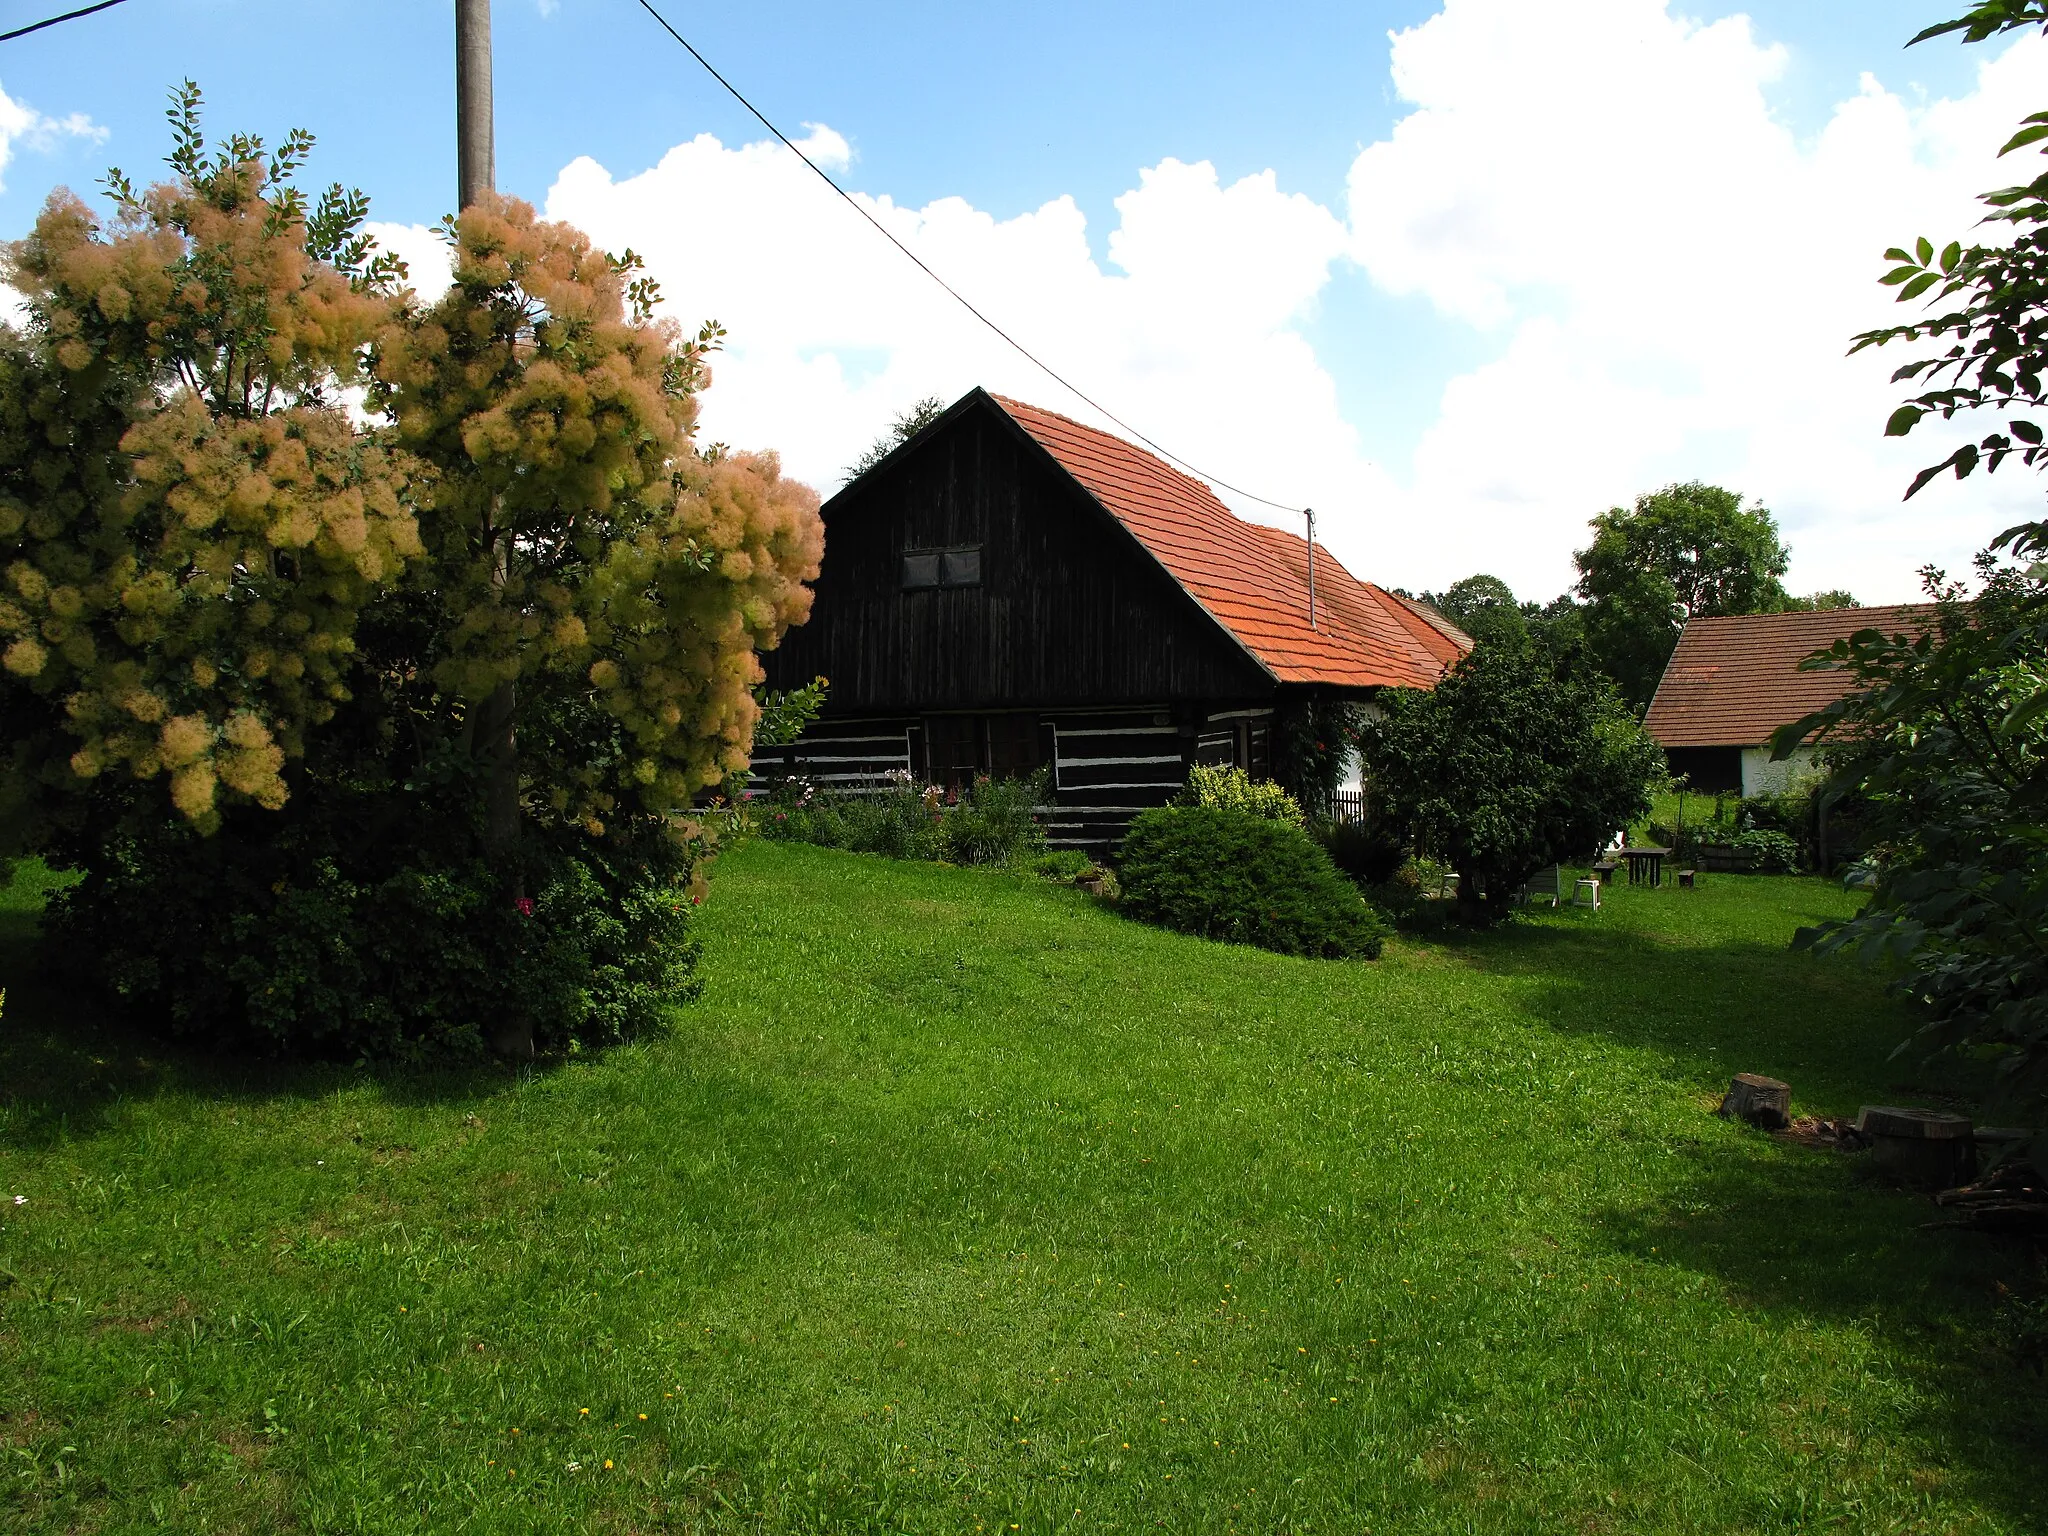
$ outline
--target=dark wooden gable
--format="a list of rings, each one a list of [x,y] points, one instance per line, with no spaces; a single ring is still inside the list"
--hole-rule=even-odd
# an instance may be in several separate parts
[[[826,548],[811,618],[762,659],[774,687],[796,686],[819,674],[830,679],[830,712],[1018,708],[1267,697],[1274,679],[1188,595],[1143,547],[989,398],[977,390],[889,459],[825,504]],[[980,584],[904,589],[905,553],[978,550]]]

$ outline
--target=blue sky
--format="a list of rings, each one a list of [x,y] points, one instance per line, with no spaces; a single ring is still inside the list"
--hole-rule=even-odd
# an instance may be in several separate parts
[[[1163,387],[1131,358],[1212,323],[1191,309],[1108,357],[989,245],[987,282],[1014,298],[1033,341],[1150,433],[1280,494],[1341,504],[1332,537],[1362,575],[1426,586],[1490,562],[1528,595],[1547,596],[1567,580],[1569,548],[1586,517],[1655,476],[1729,478],[1781,511],[1809,585],[1861,584],[1875,597],[1909,596],[1913,549],[1955,563],[2026,487],[1902,521],[1876,489],[1895,468],[1878,444],[1833,477],[1761,452],[1727,385],[1700,385],[1721,366],[1681,345],[1625,359],[1574,279],[1490,242],[1471,285],[1451,287],[1421,268],[1465,259],[1431,244],[1432,177],[1456,208],[1484,207],[1487,185],[1455,186],[1472,158],[1489,158],[1528,121],[1583,111],[1589,94],[1626,96],[1632,73],[1734,69],[1710,100],[1734,101],[1753,74],[1776,142],[1759,164],[1819,153],[1823,137],[1873,73],[1903,116],[1971,96],[1990,50],[1902,43],[1941,8],[1879,0],[1668,8],[1654,0],[1559,0],[1539,8],[1561,52],[1521,47],[1529,68],[1487,54],[1487,0],[1470,0],[1462,32],[1433,4],[1156,4],[690,6],[666,0],[669,18],[788,131],[824,124],[850,148],[842,180],[905,211],[953,198],[1001,226],[1067,198],[1082,219],[1087,258],[1112,279],[1119,201],[1164,161],[1211,165],[1218,189],[1270,170],[1275,194],[1229,216],[1254,222],[1292,196],[1317,209],[1245,257],[1253,266],[1327,234],[1330,251],[1288,311],[1242,343],[1278,370],[1264,394],[1300,402],[1267,418],[1237,401],[1195,417],[1199,389]],[[311,175],[363,186],[382,220],[427,225],[449,207],[453,177],[451,6],[444,0],[131,0],[114,10],[0,47],[0,92],[50,121],[83,114],[100,133],[18,133],[0,194],[0,236],[21,234],[53,182],[87,189],[109,162],[144,175],[162,155],[164,92],[187,75],[202,83],[215,130],[311,128],[322,141]],[[762,134],[632,0],[496,0],[499,185],[543,204],[568,164],[586,156],[621,186],[700,133],[733,151]],[[951,393],[997,366],[966,341],[917,354],[828,325],[788,337],[783,373],[736,349],[734,430],[785,446],[794,467],[822,481],[907,393]],[[1489,368],[1556,346],[1556,376],[1587,364],[1590,334],[1604,337],[1581,462],[1615,454],[1602,474],[1518,473],[1507,461],[1449,475],[1442,463],[1486,459],[1489,433],[1458,428],[1453,396],[1483,394]],[[1384,235],[1352,188],[1362,150],[1392,143],[1398,123],[1429,114],[1397,93],[1393,33],[1420,41],[1434,18],[1443,143],[1464,146],[1377,172],[1396,210]],[[658,178],[578,204],[658,250],[708,240],[744,248],[754,224],[675,212],[690,189]],[[720,291],[717,262],[694,268],[678,253],[667,280],[682,313],[756,313],[770,298]],[[1677,239],[1757,250],[1771,235],[1714,218],[1708,197],[1690,231],[1681,205],[1644,221],[1661,250]],[[1560,178],[1556,206],[1572,205],[1579,159],[1588,178],[1615,173],[1567,136],[1530,174]],[[1441,82],[1505,66],[1500,120],[1460,139],[1488,104]],[[812,239],[863,263],[850,213],[811,206]],[[1610,392],[1648,380],[1666,415],[1636,416]],[[13,26],[63,8],[62,0],[4,0],[0,21]],[[839,395],[791,388],[788,368],[835,368]],[[1682,133],[1618,109],[1596,135]],[[1243,435],[1316,470],[1290,476],[1248,452]],[[1901,152],[1923,167],[1950,150],[1938,135]],[[1028,378],[1009,387],[1061,409],[1076,407]],[[1749,144],[1760,124],[1732,119],[1714,132]],[[1192,211],[1188,241],[1227,238]],[[977,279],[971,240],[955,252],[965,284]],[[1239,345],[1226,317],[1203,350]],[[1997,176],[1988,158],[1959,184],[1974,188]],[[1741,14],[1751,20],[1741,37],[1710,25]],[[1861,324],[1888,318],[1874,287]],[[1814,451],[1861,454],[1849,434]],[[1873,274],[1843,265],[1844,294]],[[1479,293],[1490,285],[1508,294],[1505,312]],[[1676,412],[1682,429],[1644,446]]]
[[[1401,111],[1386,81],[1390,33],[1433,15],[1434,4],[1291,4],[1269,13],[1221,3],[1069,4],[661,5],[665,15],[788,132],[807,121],[829,122],[856,146],[853,182],[916,204],[953,194],[1003,216],[1070,193],[1099,229],[1136,169],[1167,156],[1212,160],[1226,179],[1272,167],[1285,187],[1332,201],[1360,144],[1384,135]],[[163,95],[187,76],[206,88],[215,127],[276,133],[291,125],[312,128],[326,147],[315,167],[370,190],[380,217],[430,224],[453,200],[452,5],[433,0],[128,0],[122,7],[0,47],[0,89],[55,118],[80,110],[110,131],[104,149],[82,144],[26,159],[0,195],[0,234],[20,234],[52,181],[92,182],[109,160],[137,170],[161,157]],[[670,145],[707,129],[729,144],[758,134],[750,119],[629,0],[495,0],[501,185],[538,199],[567,160],[585,153],[623,173],[651,165]],[[1746,11],[1762,35],[1792,50],[1772,104],[1801,132],[1815,132],[1864,70],[1941,94],[1967,84],[1971,58],[1945,41],[1903,52],[1904,40],[1944,8],[1895,0],[1777,0],[1760,5],[1681,8],[1703,21]],[[10,26],[70,8],[68,0],[6,0],[0,12]]]

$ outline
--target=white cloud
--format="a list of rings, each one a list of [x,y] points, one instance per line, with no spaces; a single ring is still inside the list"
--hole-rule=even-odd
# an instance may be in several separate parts
[[[1967,235],[1979,212],[1974,193],[2013,177],[1993,160],[1998,143],[2048,92],[2048,43],[2030,37],[1985,60],[1967,98],[1913,107],[1872,78],[1805,144],[1771,115],[1765,88],[1785,66],[1784,50],[1759,43],[1743,16],[1702,27],[1670,15],[1659,0],[1577,0],[1570,6],[1527,7],[1508,0],[1450,0],[1442,14],[1394,39],[1394,81],[1415,110],[1353,164],[1349,193],[1357,259],[1388,290],[1425,295],[1443,314],[1502,337],[1497,357],[1452,383],[1415,453],[1416,505],[1473,533],[1511,583],[1547,593],[1570,578],[1566,557],[1589,514],[1672,478],[1718,479],[1772,506],[1793,545],[1795,586],[1847,585],[1867,597],[1911,597],[1914,567],[1932,557],[1960,569],[1973,547],[2039,505],[2040,488],[2024,473],[1931,488],[1902,508],[1899,498],[1914,469],[1941,456],[1936,431],[1888,443],[1877,434],[1899,391],[1886,381],[1897,356],[1844,357],[1849,336],[1897,317],[1875,280],[1882,248],[1919,235]],[[1415,550],[1434,581],[1473,563]]]
[[[1298,496],[1332,476],[1361,480],[1350,431],[1337,415],[1334,387],[1293,325],[1324,284],[1348,237],[1339,218],[1307,198],[1282,193],[1270,172],[1223,186],[1211,165],[1167,161],[1141,173],[1138,187],[1121,197],[1106,267],[1091,257],[1082,213],[1068,197],[1004,221],[951,197],[914,210],[862,195],[861,206],[992,320],[1106,403],[1181,453],[1197,441],[1205,466]],[[707,135],[671,150],[653,170],[619,181],[587,157],[567,166],[547,198],[548,214],[576,222],[613,250],[629,244],[646,258],[681,319],[714,314],[732,334],[703,418],[707,433],[739,444],[778,444],[795,472],[829,487],[892,415],[923,394],[952,399],[977,383],[1083,416],[1091,413],[964,312],[787,151],[768,144],[729,149]],[[844,166],[851,156],[842,137],[814,124],[803,148],[822,163]],[[1276,473],[1267,444],[1287,441],[1300,459]]]
[[[98,144],[106,139],[107,131],[82,113],[74,112],[60,119],[45,116],[0,89],[0,174],[11,163],[17,146],[24,144],[34,150],[48,150],[61,138],[83,138]],[[0,189],[4,189],[4,180],[0,180]]]
[[[1934,437],[1882,440],[1893,357],[1843,359],[1849,335],[1891,319],[1874,258],[1898,239],[1967,233],[1977,192],[2010,176],[1992,160],[1997,143],[2048,94],[2048,41],[2030,38],[1990,54],[1965,98],[1913,105],[1871,78],[1807,141],[1772,116],[1768,91],[1788,60],[1739,17],[1703,26],[1672,16],[1663,0],[1448,0],[1440,15],[1393,38],[1393,83],[1412,111],[1356,158],[1342,211],[1284,191],[1270,171],[1225,185],[1208,162],[1161,161],[1118,200],[1102,263],[1069,197],[1003,220],[952,197],[916,209],[861,194],[860,205],[989,317],[1133,424],[1227,480],[1289,503],[1314,502],[1326,537],[1360,576],[1425,587],[1489,568],[1530,596],[1560,591],[1590,515],[1674,478],[1718,479],[1772,506],[1794,545],[1796,586],[1847,585],[1868,599],[1909,597],[1923,559],[1962,567],[1971,548],[2039,503],[2024,471],[1897,499],[1912,470],[1940,454]],[[555,181],[545,211],[644,255],[684,323],[715,315],[732,333],[703,416],[708,437],[780,449],[792,471],[827,488],[884,424],[920,395],[953,398],[977,383],[1092,420],[1094,414],[975,323],[779,144],[729,147],[703,134],[629,178],[579,157]],[[1334,275],[1427,300],[1450,331],[1471,330],[1494,349],[1488,361],[1449,382],[1402,485],[1365,460],[1331,374],[1302,329]],[[446,262],[425,231],[379,227],[425,291]],[[836,172],[855,163],[844,136],[810,123],[804,150]]]

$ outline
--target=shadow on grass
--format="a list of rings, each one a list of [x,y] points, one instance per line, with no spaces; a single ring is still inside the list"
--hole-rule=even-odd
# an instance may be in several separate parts
[[[1795,1113],[1851,1115],[1864,1103],[1904,1101],[1966,1109],[1978,1101],[1989,1080],[1985,1068],[1953,1056],[1893,1055],[1916,1027],[1908,1008],[1885,990],[1885,976],[1845,956],[1821,957],[1792,950],[1790,922],[1780,943],[1743,935],[1702,939],[1602,923],[1590,914],[1573,914],[1577,921],[1519,922],[1484,933],[1446,931],[1444,945],[1481,969],[1526,983],[1521,1006],[1561,1034],[1593,1034],[1621,1045],[1660,1051],[1707,1087],[1721,1088],[1736,1071],[1760,1072],[1792,1083]]]
[[[2042,1529],[2048,1520],[2048,1492],[2040,1479],[2042,1447],[2048,1444],[2048,1388],[2038,1338],[2016,1338],[2018,1325],[2037,1309],[2044,1273],[2042,1252],[2029,1241],[1926,1227],[1940,1214],[1927,1197],[1880,1182],[1856,1156],[1790,1147],[1783,1156],[1737,1144],[1652,1208],[1610,1210],[1595,1220],[1593,1241],[1614,1253],[1712,1278],[1723,1287],[1732,1305],[1856,1327],[1907,1377],[1910,1427],[1934,1469],[1967,1480],[1971,1498],[2003,1512],[2020,1529]],[[1860,1405],[1840,1404],[1853,1428]]]
[[[2042,1447],[2048,1444],[2048,1386],[2037,1341],[2015,1348],[2012,1322],[2039,1303],[2048,1269],[2033,1242],[1927,1227],[1942,1214],[1925,1195],[1882,1182],[1858,1156],[1768,1143],[1759,1131],[1702,1144],[1696,1172],[1653,1206],[1605,1211],[1593,1221],[1592,1242],[1615,1253],[1709,1278],[1739,1307],[1788,1314],[1865,1332],[1910,1380],[1912,1429],[1934,1467],[1968,1481],[1973,1496],[2023,1528],[2048,1528],[2048,1492],[2040,1476]],[[1446,939],[1470,963],[1518,984],[1520,1007],[1562,1035],[1582,1034],[1658,1053],[1699,1082],[1701,1121],[1733,1071],[1758,1071],[1793,1083],[1795,1111],[1849,1115],[1862,1103],[1903,1102],[1974,1108],[1988,1082],[1983,1068],[1957,1059],[1892,1054],[1915,1026],[1909,1009],[1885,991],[1883,976],[1845,958],[1820,958],[1790,950],[1790,916],[1782,942],[1702,923],[1668,932],[1656,925],[1691,922],[1685,908],[1639,908],[1638,921],[1605,923],[1585,913]]]
[[[433,1069],[332,1062],[295,1062],[206,1051],[149,1035],[99,999],[80,996],[43,975],[36,959],[38,906],[17,892],[0,910],[0,990],[6,993],[0,1014],[0,1144],[23,1150],[42,1149],[71,1134],[89,1134],[104,1128],[112,1109],[124,1100],[176,1093],[217,1100],[310,1099],[369,1082],[395,1105],[462,1104],[485,1100],[527,1073],[549,1070],[548,1062],[522,1068],[495,1062]]]

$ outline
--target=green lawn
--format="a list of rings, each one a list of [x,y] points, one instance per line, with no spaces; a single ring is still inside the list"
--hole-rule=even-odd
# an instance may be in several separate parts
[[[1379,965],[1297,961],[1148,931],[1034,880],[757,843],[723,860],[703,920],[707,989],[669,1038],[543,1072],[438,1078],[198,1065],[133,1045],[23,979],[34,890],[10,891],[0,971],[11,992],[0,1034],[0,1529],[12,1531],[623,1531],[2020,1532],[2048,1527],[2048,1387],[2012,1339],[2013,1302],[2040,1282],[2028,1256],[1975,1235],[1922,1231],[1930,1204],[1862,1181],[1851,1159],[1783,1146],[1708,1113],[1733,1069],[1788,1077],[1802,1108],[1837,1113],[1923,1091],[1885,1059],[1906,1021],[1865,975],[1786,952],[1792,927],[1846,907],[1819,881],[1719,878],[1695,892],[1618,890],[1604,913],[1549,912],[1492,937],[1396,942]]]

